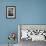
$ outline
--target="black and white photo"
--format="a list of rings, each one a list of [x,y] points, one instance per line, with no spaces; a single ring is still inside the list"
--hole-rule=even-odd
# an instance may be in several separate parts
[[[6,18],[11,19],[16,19],[16,6],[6,6]]]

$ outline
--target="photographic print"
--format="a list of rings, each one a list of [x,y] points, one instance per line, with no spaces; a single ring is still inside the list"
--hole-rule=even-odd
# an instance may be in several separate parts
[[[35,46],[39,45],[37,46],[43,45],[44,41],[46,44],[46,25],[42,24],[18,24],[18,41],[20,44],[18,45],[23,46],[29,46],[33,45],[34,46],[35,45]],[[33,44],[32,45],[32,43],[33,43]],[[40,45],[40,43],[41,43],[41,44]],[[45,44],[45,46],[46,46],[46,45]],[[35,43],[35,44],[34,44],[34,43]]]
[[[6,18],[11,19],[16,19],[16,6],[6,6]]]
[[[20,40],[19,41],[23,40],[27,40],[36,41],[46,41],[46,25],[42,25],[34,24],[36,25],[31,24],[33,25],[29,24],[22,24],[18,25],[18,37]],[[19,35],[19,33],[20,33],[20,34]],[[20,37],[19,38],[19,36],[20,36]]]

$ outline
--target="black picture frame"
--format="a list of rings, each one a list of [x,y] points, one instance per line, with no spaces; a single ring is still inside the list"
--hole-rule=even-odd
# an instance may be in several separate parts
[[[6,18],[9,19],[16,19],[16,6],[6,6]]]

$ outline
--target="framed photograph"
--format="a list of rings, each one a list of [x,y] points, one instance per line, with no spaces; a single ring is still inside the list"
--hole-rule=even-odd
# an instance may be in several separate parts
[[[16,19],[16,6],[6,6],[6,18],[9,19]]]

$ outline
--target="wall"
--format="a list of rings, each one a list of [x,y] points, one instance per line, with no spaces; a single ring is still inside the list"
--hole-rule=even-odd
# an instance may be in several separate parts
[[[17,8],[17,16],[19,20],[18,23],[23,24],[46,24],[46,0],[16,0]],[[20,21],[20,22],[19,23],[19,21]]]
[[[1,0],[0,3],[0,45],[1,43],[5,44],[6,43],[7,45],[8,41],[7,37],[9,33],[10,32],[12,31],[13,33],[13,31],[17,33],[18,32],[17,28],[17,24],[46,24],[46,0]],[[10,20],[12,19],[6,19],[6,5],[16,5],[16,19],[12,20],[14,19]],[[17,39],[16,42],[17,44]]]
[[[16,6],[16,0],[10,0],[12,1],[8,0],[2,0],[2,2],[0,2],[0,44],[7,44],[9,42],[8,37],[9,33],[12,32],[16,32],[16,36],[17,35],[17,31],[18,32],[16,28],[17,28],[17,18],[15,19],[6,19],[6,6],[11,6],[9,5],[13,6],[12,5]],[[18,39],[17,37],[15,42],[17,43],[18,42],[17,39]]]

